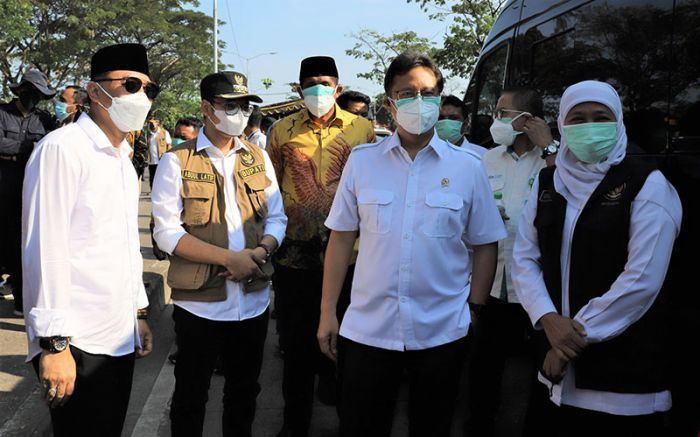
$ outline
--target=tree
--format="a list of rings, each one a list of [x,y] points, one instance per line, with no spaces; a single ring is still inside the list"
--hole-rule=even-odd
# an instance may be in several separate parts
[[[411,31],[393,34],[389,36],[385,35],[373,30],[364,29],[357,33],[350,35],[356,42],[352,49],[345,50],[346,54],[355,58],[364,60],[373,61],[373,67],[369,72],[356,74],[358,77],[367,79],[382,85],[385,72],[392,60],[401,53],[409,49],[434,55],[436,49],[433,43],[429,39],[418,36],[415,32]]]
[[[3,31],[0,37],[0,71],[3,77],[3,93],[7,95],[8,85],[17,81],[28,68],[35,67],[46,73],[54,87],[83,82],[89,77],[90,58],[99,47],[115,43],[136,42],[143,44],[148,49],[151,78],[172,95],[162,94],[167,98],[155,100],[154,108],[162,112],[189,111],[191,100],[198,100],[198,84],[201,78],[212,71],[212,18],[203,13],[185,9],[187,3],[197,5],[197,1],[169,0],[128,0],[117,2],[109,0],[4,0],[0,13]],[[223,49],[225,43],[219,40],[219,49]],[[27,18],[18,20],[9,14]],[[162,107],[165,102],[173,107]]]
[[[434,56],[437,62],[453,74],[466,79],[470,77],[481,49],[503,5],[506,0],[405,0],[409,3],[416,3],[429,14],[429,18],[445,21],[452,19],[448,32],[444,35],[443,47],[435,52]]]

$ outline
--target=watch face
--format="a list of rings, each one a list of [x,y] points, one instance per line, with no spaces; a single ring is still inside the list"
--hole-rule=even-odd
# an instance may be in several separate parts
[[[68,345],[68,339],[64,338],[62,339],[57,339],[53,341],[53,347],[56,351],[60,352],[66,349]]]

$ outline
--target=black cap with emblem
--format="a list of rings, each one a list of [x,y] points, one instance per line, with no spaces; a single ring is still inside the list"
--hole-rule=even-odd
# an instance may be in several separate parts
[[[210,102],[216,97],[227,99],[245,98],[261,104],[262,100],[259,96],[249,93],[246,76],[241,73],[233,71],[225,71],[208,75],[200,82],[200,93],[202,100],[206,100]]]

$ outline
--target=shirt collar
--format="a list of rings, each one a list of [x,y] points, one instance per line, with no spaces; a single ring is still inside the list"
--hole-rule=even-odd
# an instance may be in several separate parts
[[[430,140],[426,147],[432,148],[435,152],[438,157],[441,158],[445,157],[446,149],[450,147],[447,142],[447,141],[440,139],[435,130],[433,128],[433,135]],[[386,143],[385,142],[383,153],[386,153],[391,150],[401,146],[400,139],[398,135],[398,129],[392,135],[385,139]]]
[[[113,150],[117,149],[112,144],[104,132],[91,118],[87,113],[82,113],[77,122],[78,126],[83,130],[90,139],[99,149],[106,150]],[[117,151],[123,154],[131,154],[132,149],[128,142],[125,138],[120,144]]]
[[[216,149],[220,152],[220,151],[210,140],[205,133],[205,128],[201,128],[196,140],[196,151],[198,152],[202,150],[210,147]],[[233,153],[237,151],[242,148],[248,149],[245,145],[238,137],[234,137],[234,146],[229,153]]]

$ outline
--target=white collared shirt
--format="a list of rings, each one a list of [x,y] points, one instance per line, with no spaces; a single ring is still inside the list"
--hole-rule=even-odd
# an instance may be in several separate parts
[[[540,148],[535,147],[519,156],[513,151],[512,147],[501,145],[489,150],[482,158],[495,199],[500,192],[501,198],[496,200],[497,205],[504,207],[508,219],[505,223],[508,235],[505,239],[499,241],[498,254],[498,263],[491,294],[494,298],[500,298],[504,279],[505,277],[508,302],[515,303],[519,302],[512,283],[510,271],[514,240],[522,210],[528,200],[532,186],[541,169],[546,166],[545,160],[541,158]]]
[[[471,260],[468,246],[492,243],[507,236],[491,193],[483,166],[474,152],[451,145],[434,134],[428,145],[412,161],[395,133],[377,143],[358,146],[353,150],[345,167],[326,225],[334,231],[359,231],[359,252],[354,275],[350,305],[343,319],[340,334],[359,343],[390,350],[421,350],[448,343],[466,336],[470,321],[470,315],[467,299],[470,293]]]
[[[182,226],[181,214],[184,208],[181,195],[182,181],[180,161],[174,153],[166,153],[161,158],[151,194],[155,224],[154,237],[160,248],[172,255],[180,239],[186,232]],[[226,300],[214,302],[200,302],[180,300],[174,300],[174,304],[200,317],[220,321],[237,321],[252,318],[263,313],[269,304],[269,286],[263,290],[245,294],[238,282],[226,280]],[[202,129],[198,135],[196,145],[197,151],[205,149],[214,167],[219,174],[224,176],[225,217],[228,230],[228,248],[233,251],[242,251],[245,247],[245,241],[241,219],[236,199],[236,188],[234,173],[237,156],[236,150],[246,146],[236,137],[234,146],[225,157],[220,150],[211,143]],[[265,189],[268,211],[264,230],[264,234],[271,235],[281,244],[285,233],[287,218],[284,212],[282,200],[274,170],[267,153],[263,151],[267,176],[272,184]]]
[[[264,150],[266,149],[267,138],[265,134],[259,129],[258,129],[247,137],[247,141],[259,147]]]
[[[572,318],[584,326],[589,344],[610,340],[619,335],[643,316],[653,303],[662,286],[670,259],[674,241],[679,232],[682,214],[681,203],[675,190],[659,171],[654,171],[648,177],[643,187],[632,202],[629,233],[628,260],[624,270],[607,292],[584,305]],[[539,319],[549,312],[557,312],[546,289],[539,260],[541,253],[538,245],[537,232],[533,224],[537,210],[538,180],[535,179],[528,202],[523,211],[513,252],[512,278],[516,291],[534,326],[540,330]],[[641,394],[628,394],[579,389],[575,387],[574,376],[576,365],[574,360],[572,368],[568,371],[561,384],[551,386],[551,400],[556,403],[619,415],[640,415],[669,410],[671,406],[671,396],[669,391]],[[571,244],[576,223],[583,207],[567,202],[561,250],[562,294],[562,315],[570,318],[568,292],[569,284]],[[547,381],[540,376],[540,380],[550,385]]]
[[[484,154],[489,150],[479,145],[474,144],[469,142],[465,137],[463,137],[461,143],[457,146],[469,149],[476,153],[479,157],[483,158]]]
[[[132,353],[139,344],[135,310],[149,306],[142,278],[143,262],[140,250],[138,222],[139,190],[137,177],[129,156],[131,149],[125,140],[115,148],[103,132],[85,113],[76,121],[50,133],[38,144],[27,165],[23,193],[23,231],[24,305],[29,343],[28,361],[40,352],[38,337],[69,336],[73,345],[88,353],[118,356]]]

